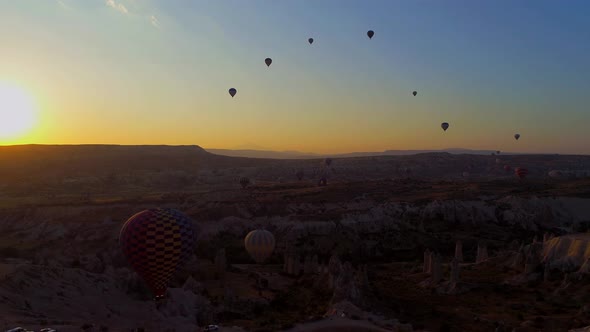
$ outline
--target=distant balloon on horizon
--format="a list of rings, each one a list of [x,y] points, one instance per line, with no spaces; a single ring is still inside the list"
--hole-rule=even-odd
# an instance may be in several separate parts
[[[230,94],[232,98],[236,95],[237,91],[235,88],[230,88],[229,90],[229,94]]]
[[[415,96],[417,95],[417,91],[413,91],[412,93],[414,97]]]
[[[373,35],[374,37],[374,32],[373,30],[369,30],[367,33],[367,37],[368,35],[369,39],[372,39]]]
[[[449,128],[449,124],[447,122],[443,122],[441,125],[441,128],[445,131]]]
[[[523,179],[527,176],[529,172],[528,171],[526,168],[517,167],[516,169],[515,167],[515,175],[522,180]]]
[[[265,61],[265,65],[266,63],[267,67],[271,67],[270,66],[272,63],[272,59],[270,58],[266,58]]]
[[[313,38],[309,38],[308,41],[310,45],[313,44],[314,40]]]
[[[520,140],[519,139],[521,135],[517,133],[517,134],[514,135],[514,137],[516,140]]]

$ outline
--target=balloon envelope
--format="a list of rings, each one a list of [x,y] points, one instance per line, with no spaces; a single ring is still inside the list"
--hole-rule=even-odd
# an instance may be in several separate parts
[[[234,97],[236,95],[237,91],[235,88],[230,88],[229,91],[229,95],[230,93],[231,97]]]
[[[524,168],[518,167],[516,168],[515,169],[515,175],[521,179],[524,179],[528,174],[528,170]]]
[[[445,131],[448,129],[449,125],[448,123],[444,122],[441,124],[441,128]]]
[[[374,36],[374,32],[373,30],[369,30],[367,33],[367,35],[370,39]]]
[[[142,211],[129,218],[122,228],[120,234],[119,241],[125,256],[133,268],[146,283],[156,297],[160,298],[164,295],[171,279],[176,271],[183,266],[193,253],[195,235],[193,229],[191,220],[180,211],[168,208],[156,208]]]
[[[514,137],[517,141],[520,137],[520,134],[515,134]]]
[[[244,242],[246,250],[255,261],[259,264],[261,264],[272,255],[275,247],[275,239],[272,233],[266,230],[259,229],[249,232],[245,238]]]
[[[313,38],[309,38],[308,40],[309,44],[313,44],[314,40]]]
[[[304,171],[302,170],[298,170],[295,174],[298,180],[302,180],[304,176]]]
[[[239,182],[242,187],[242,188],[246,188],[250,183],[250,182],[249,178],[245,177],[241,177],[239,181]]]
[[[269,67],[272,63],[272,59],[270,58],[266,58],[265,61],[266,65]]]
[[[413,94],[415,97],[417,95],[417,91],[413,91],[412,95]]]

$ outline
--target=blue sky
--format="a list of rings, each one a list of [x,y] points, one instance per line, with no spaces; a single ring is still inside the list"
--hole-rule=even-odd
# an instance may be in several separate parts
[[[215,1],[185,0],[67,0],[53,1],[22,0],[0,2],[0,41],[6,48],[0,68],[0,80],[19,83],[37,100],[40,107],[39,125],[27,135],[8,143],[48,143],[196,144],[210,148],[232,148],[252,145],[278,150],[298,150],[314,152],[339,152],[458,147],[536,152],[590,153],[588,126],[590,122],[589,101],[590,3],[586,1],[455,1],[249,0]],[[233,86],[239,93],[232,99],[226,91]],[[451,123],[448,132],[439,128],[442,121]],[[264,65],[265,57],[274,59],[270,69]],[[365,32],[375,30],[375,37],[369,41]],[[517,143],[512,137],[516,131],[523,135]],[[309,37],[316,39],[313,45],[306,43]]]

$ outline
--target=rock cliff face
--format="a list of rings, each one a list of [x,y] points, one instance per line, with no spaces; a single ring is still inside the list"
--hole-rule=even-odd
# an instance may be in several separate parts
[[[556,237],[547,241],[543,244],[542,257],[543,261],[549,263],[552,269],[558,269],[566,271],[573,271],[581,269],[590,257],[590,233],[585,233],[583,234],[575,234]]]

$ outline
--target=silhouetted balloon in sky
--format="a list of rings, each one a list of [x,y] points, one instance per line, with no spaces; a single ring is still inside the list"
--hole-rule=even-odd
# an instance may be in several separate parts
[[[308,40],[309,44],[313,44],[314,40],[313,38],[309,38]]]
[[[495,152],[499,155],[501,152],[499,149],[498,151]]]
[[[261,264],[272,255],[275,247],[275,239],[272,233],[267,230],[260,229],[249,232],[245,238],[244,242],[246,250],[255,261],[259,264]]]
[[[235,88],[230,88],[229,91],[229,95],[230,93],[231,97],[234,97],[236,95],[237,91]]]
[[[175,273],[190,257],[193,253],[195,238],[191,220],[180,211],[168,208],[156,208],[142,211],[129,218],[123,226],[120,232],[119,241],[125,256],[136,272],[147,284],[157,299],[163,297],[170,281]]]
[[[445,131],[448,129],[449,125],[447,122],[443,122],[441,125],[441,128]]]
[[[272,63],[272,59],[270,58],[266,58],[265,61],[266,65],[269,67]]]
[[[367,35],[370,39],[374,36],[374,32],[373,30],[369,30],[367,33]]]
[[[517,141],[519,139],[521,135],[517,133],[517,134],[514,135],[514,137]]]
[[[417,91],[413,91],[412,93],[415,97],[417,95]]]

